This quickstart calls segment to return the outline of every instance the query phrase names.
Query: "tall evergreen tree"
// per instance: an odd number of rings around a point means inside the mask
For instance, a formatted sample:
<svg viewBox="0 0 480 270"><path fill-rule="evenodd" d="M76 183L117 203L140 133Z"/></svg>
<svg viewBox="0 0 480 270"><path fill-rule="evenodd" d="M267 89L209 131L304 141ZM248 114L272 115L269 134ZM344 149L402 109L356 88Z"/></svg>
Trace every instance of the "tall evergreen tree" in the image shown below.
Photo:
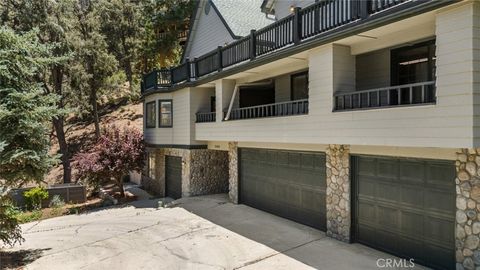
<svg viewBox="0 0 480 270"><path fill-rule="evenodd" d="M57 108L58 97L54 94L45 94L44 84L38 78L51 64L60 63L63 59L52 56L53 46L46 46L39 41L36 32L31 32L21 35L3 26L0 30L0 127L0 140L3 145L0 155L0 179L4 179L3 186L19 186L31 181L39 182L57 160L57 157L49 154L49 140L50 122L53 117L57 117L63 112Z"/></svg>
<svg viewBox="0 0 480 270"><path fill-rule="evenodd" d="M142 7L141 1L129 0L112 0L108 1L100 1L97 12L100 12L101 30L106 39L108 46L110 52L114 54L120 66L123 70L129 83L130 90L133 91L134 81L134 71L133 67L141 44L140 42L144 32L140 24Z"/></svg>
<svg viewBox="0 0 480 270"><path fill-rule="evenodd" d="M55 43L56 45L52 52L57 57L67 57L72 55L72 47L67 37L72 20L74 0L62 0L58 1L42 0L6 0L0 7L3 23L12 27L16 30L22 32L31 30L37 27L37 32L39 40L42 44L48 44ZM69 91L65 84L66 79L65 75L68 71L70 65L69 61L65 61L52 64L41 78L44 83L46 93L49 94L53 93L59 96L57 104L59 108L66 108L72 105L71 99L74 95ZM64 115L59 115L51 120L54 128L59 147L63 169L63 182L68 184L71 180L71 166L70 161L71 155L66 138L65 129L65 120Z"/></svg>
<svg viewBox="0 0 480 270"><path fill-rule="evenodd" d="M85 0L80 2L74 7L74 12L76 19L73 24L78 35L71 35L71 41L75 47L76 69L77 73L72 75L82 79L73 80L78 84L73 85L82 92L88 93L92 116L94 121L96 138L100 138L100 124L98 110L98 95L101 89L106 86L107 79L117 71L118 63L115 57L108 49L108 45L104 36L100 30L101 25L100 22L101 13L96 11L100 2ZM87 79L87 84L82 83L83 79Z"/></svg>

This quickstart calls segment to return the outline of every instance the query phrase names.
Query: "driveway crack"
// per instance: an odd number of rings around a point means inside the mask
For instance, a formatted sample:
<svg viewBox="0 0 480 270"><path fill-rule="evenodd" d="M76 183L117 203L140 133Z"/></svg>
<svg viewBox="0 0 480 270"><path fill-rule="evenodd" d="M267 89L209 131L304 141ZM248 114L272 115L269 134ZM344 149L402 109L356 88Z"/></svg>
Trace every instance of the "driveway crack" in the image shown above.
<svg viewBox="0 0 480 270"><path fill-rule="evenodd" d="M285 254L285 253L301 247L309 244L323 239L324 238L317 238L319 239L314 239L312 240L293 247L286 249L282 251L278 251L268 255L245 263L238 267L232 268L235 270L243 268L247 266L255 264L272 257L276 256L280 254Z"/></svg>

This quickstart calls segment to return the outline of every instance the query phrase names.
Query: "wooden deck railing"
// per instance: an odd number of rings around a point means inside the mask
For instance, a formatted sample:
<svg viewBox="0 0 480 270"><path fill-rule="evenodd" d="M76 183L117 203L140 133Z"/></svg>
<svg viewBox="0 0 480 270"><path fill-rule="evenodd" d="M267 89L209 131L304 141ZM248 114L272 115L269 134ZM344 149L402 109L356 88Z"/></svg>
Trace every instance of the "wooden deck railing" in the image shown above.
<svg viewBox="0 0 480 270"><path fill-rule="evenodd" d="M400 85L382 88L344 93L338 93L334 95L334 100L335 104L334 109L336 111L352 110L376 108L421 104L434 104L436 101L435 81L428 81L419 83Z"/></svg>
<svg viewBox="0 0 480 270"><path fill-rule="evenodd" d="M225 111L225 117L229 118L225 120L234 120L247 119L260 118L271 117L288 116L308 114L308 99L298 100L285 102L275 103L255 106L233 109L228 116Z"/></svg>
<svg viewBox="0 0 480 270"><path fill-rule="evenodd" d="M216 112L197 112L196 115L196 123L214 122L216 121Z"/></svg>
<svg viewBox="0 0 480 270"><path fill-rule="evenodd" d="M164 88L168 88L176 84L193 81L207 75L213 74L225 68L275 52L287 47L294 46L306 40L356 21L366 19L370 16L377 16L386 10L408 1L413 5L421 4L429 0L322 0L304 8L295 8L294 13L259 30L252 30L251 34L232 43L218 48L195 59L188 59L185 63L173 68L156 70L143 76L142 92Z"/></svg>

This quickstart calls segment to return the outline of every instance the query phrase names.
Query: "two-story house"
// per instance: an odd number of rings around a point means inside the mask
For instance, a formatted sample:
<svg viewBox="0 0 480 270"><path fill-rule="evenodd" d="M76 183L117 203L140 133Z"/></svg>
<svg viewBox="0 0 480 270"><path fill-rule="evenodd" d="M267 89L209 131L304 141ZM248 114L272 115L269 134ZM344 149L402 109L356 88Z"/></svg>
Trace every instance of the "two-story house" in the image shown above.
<svg viewBox="0 0 480 270"><path fill-rule="evenodd" d="M231 202L245 204L314 227L341 241L361 243L406 258L413 258L417 263L440 269L475 269L480 263L480 1L392 0L325 0L315 1L273 0L255 1L256 9L240 16L247 21L268 24L244 32L208 31L219 26L207 18L213 12L221 18L217 2L229 8L229 2L238 4L245 1L221 0L199 1L182 65L145 74L142 89L145 110L144 127L145 139L149 146L148 165L143 183L163 196L179 197L228 191ZM224 17L219 20L226 28L235 21Z"/></svg>

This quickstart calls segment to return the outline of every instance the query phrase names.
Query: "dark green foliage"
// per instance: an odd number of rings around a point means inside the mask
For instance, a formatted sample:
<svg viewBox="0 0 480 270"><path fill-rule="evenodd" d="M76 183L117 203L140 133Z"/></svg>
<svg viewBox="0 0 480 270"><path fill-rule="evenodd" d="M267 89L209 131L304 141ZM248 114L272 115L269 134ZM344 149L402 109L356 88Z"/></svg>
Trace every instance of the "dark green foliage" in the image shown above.
<svg viewBox="0 0 480 270"><path fill-rule="evenodd" d="M24 240L21 234L21 229L18 225L17 214L18 216L19 211L15 208L11 202L6 196L0 195L0 241L7 245L13 246L14 244L23 242Z"/></svg>
<svg viewBox="0 0 480 270"><path fill-rule="evenodd" d="M4 180L6 186L19 186L30 181L38 182L42 180L44 175L57 162L57 157L49 155L49 124L52 118L61 114L56 105L58 97L52 94L46 94L42 83L38 81L38 77L48 66L62 60L51 56L52 46L43 45L38 40L36 32L30 32L23 35L19 35L9 28L4 27L0 29L0 127L0 139L3 143L3 148L0 152L0 179Z"/></svg>

